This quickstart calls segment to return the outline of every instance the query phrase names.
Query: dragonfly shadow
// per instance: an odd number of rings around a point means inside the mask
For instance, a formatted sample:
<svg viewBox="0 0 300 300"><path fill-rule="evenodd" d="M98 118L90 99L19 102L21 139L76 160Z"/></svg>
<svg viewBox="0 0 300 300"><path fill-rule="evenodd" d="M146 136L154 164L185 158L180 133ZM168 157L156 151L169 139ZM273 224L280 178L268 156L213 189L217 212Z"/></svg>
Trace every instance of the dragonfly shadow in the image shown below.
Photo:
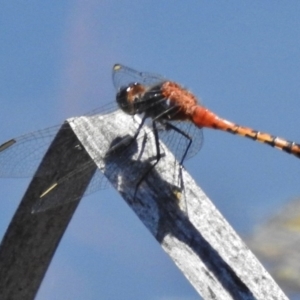
<svg viewBox="0 0 300 300"><path fill-rule="evenodd" d="M138 140L128 134L124 137L117 137L112 141L104 160L105 168L103 171L104 175L112 182L120 193L125 192L127 197L131 198L130 202L133 203L135 200L135 196L136 191L142 190L145 182L148 183L148 179L151 178L151 173L155 172L153 166L157 161L157 155L153 149L149 144L154 143L154 139L145 134L140 138ZM159 160L163 158L165 154L161 152Z"/></svg>

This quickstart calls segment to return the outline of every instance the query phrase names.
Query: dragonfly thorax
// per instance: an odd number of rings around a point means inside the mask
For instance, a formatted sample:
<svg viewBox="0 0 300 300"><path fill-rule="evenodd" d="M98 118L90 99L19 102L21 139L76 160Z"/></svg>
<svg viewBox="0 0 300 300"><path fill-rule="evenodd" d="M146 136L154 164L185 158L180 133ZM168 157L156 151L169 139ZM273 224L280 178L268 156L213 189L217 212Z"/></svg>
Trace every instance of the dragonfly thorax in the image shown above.
<svg viewBox="0 0 300 300"><path fill-rule="evenodd" d="M116 100L120 108L126 113L130 115L138 114L142 114L155 120L162 122L173 119L180 109L175 101L171 101L170 99L166 98L162 91L162 87L164 82L158 84L151 87L146 87L139 83L132 83L125 87L120 88L119 92L117 93Z"/></svg>

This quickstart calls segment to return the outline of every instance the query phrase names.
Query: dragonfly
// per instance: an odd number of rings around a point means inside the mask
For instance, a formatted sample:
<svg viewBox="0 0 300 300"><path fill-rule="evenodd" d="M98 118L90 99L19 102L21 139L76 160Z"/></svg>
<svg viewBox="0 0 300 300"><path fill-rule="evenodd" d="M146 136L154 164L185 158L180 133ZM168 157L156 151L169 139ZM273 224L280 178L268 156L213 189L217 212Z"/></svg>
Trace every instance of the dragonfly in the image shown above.
<svg viewBox="0 0 300 300"><path fill-rule="evenodd" d="M179 84L160 75L146 72L140 72L120 64L114 64L112 72L112 78L116 93L116 101L112 104L102 107L91 112L87 116L107 114L114 110L119 109L126 114L131 116L142 115L141 121L131 141L143 137L143 127L151 128L154 139L156 151L154 163L141 176L136 185L136 192L143 181L160 160L161 156L160 140L173 152L181 167L185 160L195 155L201 149L203 138L202 129L206 128L225 131L261 142L300 158L300 145L279 137L236 124L220 117L202 105L192 93ZM55 136L61 125L34 132L10 140L0 145L0 177L28 177L32 176ZM43 201L60 185L66 181L71 180L73 176L86 172L93 166L93 162L86 162L79 165L70 173L59 178L39 195L40 211L75 200L76 198L59 199L52 202L46 201L44 206ZM107 186L107 182L101 172L97 171L85 193L87 195ZM128 152L123 149L120 155L126 163ZM103 161L110 155L111 151L107 150L107 155L103 157ZM48 175L46 171L39 176ZM68 145L69 141L67 139L64 144ZM78 147L77 143L72 147Z"/></svg>
<svg viewBox="0 0 300 300"><path fill-rule="evenodd" d="M172 121L179 121L192 122L198 129L207 128L218 130L226 131L232 134L236 134L266 144L290 154L300 157L300 144L264 132L258 131L248 127L242 126L222 118L199 103L198 99L192 93L175 82L167 80L163 80L159 83L153 86L143 83L145 82L135 81L128 85L124 85L117 94L116 100L123 111L131 115L143 113L145 115L143 120L150 117L154 123L159 122L168 124L167 128L171 128L180 131L180 129L172 125ZM139 74L142 78L144 73L139 73L131 69L118 65L114 65L114 72L121 71L136 74L137 79ZM194 137L188 132L181 131L181 134L191 140L182 158L183 161L188 151Z"/></svg>

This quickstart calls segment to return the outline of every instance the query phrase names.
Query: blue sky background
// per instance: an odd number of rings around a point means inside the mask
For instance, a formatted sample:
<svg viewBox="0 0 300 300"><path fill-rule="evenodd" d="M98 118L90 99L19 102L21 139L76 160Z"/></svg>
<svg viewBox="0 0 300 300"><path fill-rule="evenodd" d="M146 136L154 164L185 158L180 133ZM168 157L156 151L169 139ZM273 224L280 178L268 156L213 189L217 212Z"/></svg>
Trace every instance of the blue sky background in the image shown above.
<svg viewBox="0 0 300 300"><path fill-rule="evenodd" d="M0 13L0 140L4 141L27 132L58 124L68 117L83 114L115 99L111 77L111 67L118 62L139 70L160 73L181 83L195 93L207 107L234 122L300 142L300 86L300 5L299 1L181 1L94 1L2 1ZM114 190L109 189L84 198L72 220L57 250L36 299L153 299L157 300L198 299L198 295L153 238ZM298 159L264 145L222 132L204 130L205 141L201 152L185 164L187 169L235 229L242 235L250 234L253 228L286 202L300 195ZM0 179L0 230L3 235L18 204L28 185L29 179Z"/></svg>

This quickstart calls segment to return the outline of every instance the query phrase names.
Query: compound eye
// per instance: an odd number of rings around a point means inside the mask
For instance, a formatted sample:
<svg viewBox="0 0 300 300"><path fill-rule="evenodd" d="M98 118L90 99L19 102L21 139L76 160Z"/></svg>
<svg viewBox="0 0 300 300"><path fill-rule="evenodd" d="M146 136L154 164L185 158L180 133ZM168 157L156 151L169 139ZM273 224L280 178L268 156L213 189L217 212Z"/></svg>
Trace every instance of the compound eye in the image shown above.
<svg viewBox="0 0 300 300"><path fill-rule="evenodd" d="M133 111L132 101L130 101L130 97L132 88L132 86L127 86L129 87L121 87L119 91L116 96L116 100L118 104L118 106L126 113L131 114L135 113Z"/></svg>

